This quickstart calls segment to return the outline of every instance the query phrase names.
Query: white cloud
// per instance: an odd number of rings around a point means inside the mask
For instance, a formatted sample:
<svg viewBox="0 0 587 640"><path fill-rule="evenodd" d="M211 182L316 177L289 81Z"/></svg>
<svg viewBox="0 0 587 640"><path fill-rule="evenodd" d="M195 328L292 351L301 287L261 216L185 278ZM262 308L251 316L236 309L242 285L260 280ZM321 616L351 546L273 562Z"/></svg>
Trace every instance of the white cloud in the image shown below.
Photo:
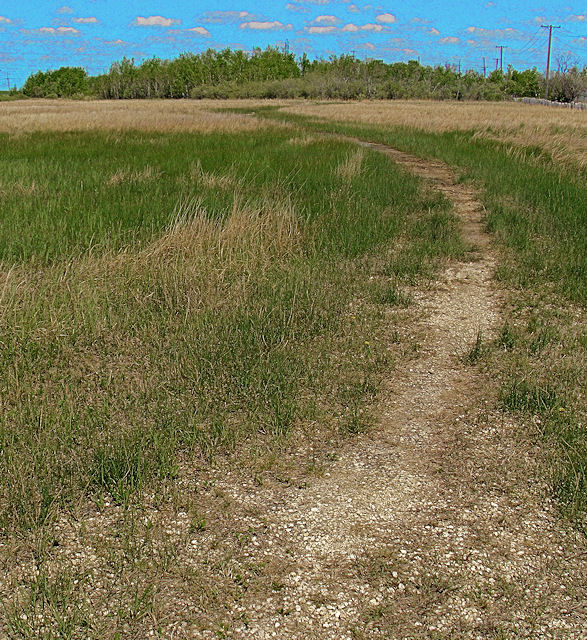
<svg viewBox="0 0 587 640"><path fill-rule="evenodd" d="M439 41L440 43L445 44L455 44L459 42L459 38L450 36L447 37L443 38L442 37Z"/></svg>
<svg viewBox="0 0 587 640"><path fill-rule="evenodd" d="M127 45L128 43L120 39L116 39L118 40L110 41L106 41L105 44L110 45L119 46L123 45Z"/></svg>
<svg viewBox="0 0 587 640"><path fill-rule="evenodd" d="M58 34L74 34L81 33L76 28L70 27L61 26L56 28L50 27L42 27L37 30L39 33Z"/></svg>
<svg viewBox="0 0 587 640"><path fill-rule="evenodd" d="M136 26L149 26L168 27L175 24L179 24L181 20L167 18L160 16L152 16L146 17L138 16L132 23Z"/></svg>
<svg viewBox="0 0 587 640"><path fill-rule="evenodd" d="M437 29L432 27L432 28L429 29L428 33L432 35L436 36L440 35L440 31Z"/></svg>
<svg viewBox="0 0 587 640"><path fill-rule="evenodd" d="M469 33L478 35L483 36L489 38L504 38L508 37L512 38L520 36L520 32L517 30L510 27L503 29L485 29L480 27L470 26L465 30Z"/></svg>
<svg viewBox="0 0 587 640"><path fill-rule="evenodd" d="M78 23L88 24L93 23L98 23L98 21L96 17L81 17L79 18L75 18L74 17L73 22Z"/></svg>
<svg viewBox="0 0 587 640"><path fill-rule="evenodd" d="M388 31L387 27L379 24L369 23L362 25L357 25L353 23L348 23L341 28L333 25L325 26L312 26L306 27L306 31L311 34L325 34L341 32L344 33L355 33L363 31L366 32L377 32Z"/></svg>
<svg viewBox="0 0 587 640"><path fill-rule="evenodd" d="M384 30L384 27L381 25L369 23L364 25L357 25L350 23L341 28L343 32L352 32L365 31L380 32Z"/></svg>
<svg viewBox="0 0 587 640"><path fill-rule="evenodd" d="M355 4L350 4L347 8L347 9L349 12L358 13L360 12L360 8Z"/></svg>
<svg viewBox="0 0 587 640"><path fill-rule="evenodd" d="M63 6L58 9L57 10L58 13L63 14L69 14L73 13L73 9L71 7L67 6Z"/></svg>
<svg viewBox="0 0 587 640"><path fill-rule="evenodd" d="M0 23L11 24L12 22L10 19L3 16L0 16Z"/></svg>
<svg viewBox="0 0 587 640"><path fill-rule="evenodd" d="M583 22L587 21L587 14L582 14L578 15L572 15L570 16L565 20L570 21Z"/></svg>
<svg viewBox="0 0 587 640"><path fill-rule="evenodd" d="M338 28L334 26L312 26L307 28L308 33L313 34L325 34L337 32Z"/></svg>
<svg viewBox="0 0 587 640"><path fill-rule="evenodd" d="M396 16L390 13L384 13L376 16L376 20L379 22L388 24L396 22Z"/></svg>
<svg viewBox="0 0 587 640"><path fill-rule="evenodd" d="M360 30L365 31L369 31L380 32L384 30L384 28L382 25L369 23L369 24L362 25L360 26Z"/></svg>
<svg viewBox="0 0 587 640"><path fill-rule="evenodd" d="M204 36L210 36L210 33L206 28L198 26L198 27L191 28L186 31L192 32Z"/></svg>
<svg viewBox="0 0 587 640"><path fill-rule="evenodd" d="M211 11L204 13L201 17L201 21L207 23L232 24L254 19L254 15L247 11Z"/></svg>
<svg viewBox="0 0 587 640"><path fill-rule="evenodd" d="M298 4L290 2L286 4L286 10L297 12L307 12L310 10L306 7L301 6Z"/></svg>
<svg viewBox="0 0 587 640"><path fill-rule="evenodd" d="M279 30L289 30L293 28L293 25L289 24L286 25L278 21L250 21L241 24L239 28L241 29L264 30L268 30L272 31Z"/></svg>
<svg viewBox="0 0 587 640"><path fill-rule="evenodd" d="M321 15L317 17L312 21L316 24L325 25L329 25L338 24L341 20L335 16L331 15Z"/></svg>

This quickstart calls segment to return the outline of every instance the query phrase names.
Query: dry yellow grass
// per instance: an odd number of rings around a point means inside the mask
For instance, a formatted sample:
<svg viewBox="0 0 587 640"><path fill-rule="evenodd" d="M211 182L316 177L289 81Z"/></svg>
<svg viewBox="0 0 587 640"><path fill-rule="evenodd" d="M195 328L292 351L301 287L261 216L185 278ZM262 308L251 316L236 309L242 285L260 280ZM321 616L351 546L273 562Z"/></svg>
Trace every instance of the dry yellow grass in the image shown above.
<svg viewBox="0 0 587 640"><path fill-rule="evenodd" d="M96 255L89 253L71 260L65 267L62 263L33 271L26 265L19 265L0 272L0 332L7 317L21 314L22 310L31 306L42 290L49 299L55 300L67 295L69 311L81 318L87 305L98 308L104 305L104 292L109 291L109 306L129 295L135 305L144 293L157 283L167 291L169 297L186 301L186 310L243 305L252 278L260 278L267 269L298 254L302 246L302 235L292 203L286 197L279 201L272 197L254 205L237 196L230 215L224 221L212 218L195 198L177 204L174 221L164 233L140 250L129 247L122 250ZM52 316L44 319L43 336L58 335L61 321ZM148 294L140 304L149 304Z"/></svg>
<svg viewBox="0 0 587 640"><path fill-rule="evenodd" d="M292 138L287 142L293 146L304 147L315 143L319 139L315 136L307 135L303 137L296 137Z"/></svg>
<svg viewBox="0 0 587 640"><path fill-rule="evenodd" d="M159 179L162 174L158 171L153 169L151 166L147 165L143 170L138 171L134 171L126 169L118 169L106 182L106 186L114 186L124 182L137 183L141 183L153 180Z"/></svg>
<svg viewBox="0 0 587 640"><path fill-rule="evenodd" d="M231 215L224 220L211 219L197 200L188 201L178 205L175 221L166 234L152 244L149 248L138 254L139 263L144 267L143 261L160 260L169 254L175 261L179 255L185 256L191 262L197 261L197 269L201 271L211 264L222 263L220 269L224 273L236 265L237 271L241 271L244 264L264 267L283 256L290 257L301 245L301 234L293 205L286 198L279 202L272 199L255 206L242 201L237 194Z"/></svg>
<svg viewBox="0 0 587 640"><path fill-rule="evenodd" d="M195 182L201 184L207 188L221 190L237 190L241 188L243 181L236 177L236 173L233 169L229 169L227 173L220 174L212 172L208 172L203 169L199 160L190 165L190 170L188 175L185 180L186 185Z"/></svg>
<svg viewBox="0 0 587 640"><path fill-rule="evenodd" d="M85 101L43 100L29 100L0 103L0 133L18 134L34 131L143 130L166 132L184 131L210 133L221 131L239 131L256 130L270 125L249 116L214 112L214 109L236 105L240 107L247 106L247 101L203 101L199 102L187 100Z"/></svg>
<svg viewBox="0 0 587 640"><path fill-rule="evenodd" d="M569 163L582 168L587 167L587 118L584 112L514 103L403 101L369 101L341 103L271 100L271 106L278 106L287 112L335 120L375 124L407 126L429 131L476 130L479 137L494 139L514 145L539 145L552 154L554 159L562 164ZM0 133L16 134L42 130L62 131L85 130L145 130L165 132L189 131L193 132L246 131L277 125L243 114L217 113L217 109L234 107L243 108L267 105L267 101L253 100L177 100L95 101L30 100L0 103ZM296 138L291 143L307 143L309 140Z"/></svg>
<svg viewBox="0 0 587 640"><path fill-rule="evenodd" d="M361 173L365 154L364 148L359 148L358 150L348 156L336 169L336 174L341 178L346 181L350 180Z"/></svg>
<svg viewBox="0 0 587 640"><path fill-rule="evenodd" d="M520 103L455 102L407 101L365 101L342 103L303 103L297 102L283 108L287 112L339 121L345 121L394 126L407 126L427 131L438 132L454 130L476 130L479 137L494 139L515 145L539 145L552 154L553 158L562 164L570 162L583 168L587 167L587 117L585 112L567 109L560 109Z"/></svg>

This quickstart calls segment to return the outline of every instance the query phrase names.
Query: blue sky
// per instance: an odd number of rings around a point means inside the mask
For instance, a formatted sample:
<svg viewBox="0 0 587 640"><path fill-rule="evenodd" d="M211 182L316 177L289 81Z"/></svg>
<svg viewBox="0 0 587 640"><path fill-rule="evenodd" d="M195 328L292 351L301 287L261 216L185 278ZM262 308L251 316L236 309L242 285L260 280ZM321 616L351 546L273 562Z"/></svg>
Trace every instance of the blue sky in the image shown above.
<svg viewBox="0 0 587 640"><path fill-rule="evenodd" d="M94 0L0 0L0 88L5 89L8 83L20 86L31 72L68 65L85 67L90 74L105 72L112 62L126 56L140 60L154 56L169 58L185 51L199 52L209 48L241 48L246 50L271 45L287 46L298 55L306 51L310 57L324 57L345 52L364 58L380 58L387 62L419 59L424 64L462 63L460 68L482 70L484 56L488 71L494 68L499 54L498 45L504 45L504 66L510 63L519 68L545 65L547 33L542 24L561 25L554 32L552 60L554 69L560 56L582 66L587 64L587 14L584 1L538 2L507 0L480 0L364 2L360 0Z"/></svg>

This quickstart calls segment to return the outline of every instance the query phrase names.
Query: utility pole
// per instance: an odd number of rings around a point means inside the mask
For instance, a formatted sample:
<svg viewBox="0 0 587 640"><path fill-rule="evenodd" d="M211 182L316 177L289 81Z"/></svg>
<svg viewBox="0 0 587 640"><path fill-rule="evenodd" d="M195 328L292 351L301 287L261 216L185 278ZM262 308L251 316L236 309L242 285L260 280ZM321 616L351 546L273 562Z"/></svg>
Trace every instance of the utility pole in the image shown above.
<svg viewBox="0 0 587 640"><path fill-rule="evenodd" d="M496 48L500 49L500 54L499 63L500 71L504 72L503 71L503 49L508 47L506 46L500 45L496 45Z"/></svg>
<svg viewBox="0 0 587 640"><path fill-rule="evenodd" d="M486 59L484 55L482 59L483 61L483 75L485 79L486 77Z"/></svg>
<svg viewBox="0 0 587 640"><path fill-rule="evenodd" d="M499 58L494 58L495 64L495 70L497 70L499 66Z"/></svg>
<svg viewBox="0 0 587 640"><path fill-rule="evenodd" d="M552 30L554 28L560 28L560 26L555 26L551 24L549 25L542 25L541 24L542 28L549 29L548 51L547 54L546 77L545 99L548 100L549 86L550 62L551 52Z"/></svg>
<svg viewBox="0 0 587 640"><path fill-rule="evenodd" d="M460 76L461 72L461 61L459 58L458 67L458 73Z"/></svg>

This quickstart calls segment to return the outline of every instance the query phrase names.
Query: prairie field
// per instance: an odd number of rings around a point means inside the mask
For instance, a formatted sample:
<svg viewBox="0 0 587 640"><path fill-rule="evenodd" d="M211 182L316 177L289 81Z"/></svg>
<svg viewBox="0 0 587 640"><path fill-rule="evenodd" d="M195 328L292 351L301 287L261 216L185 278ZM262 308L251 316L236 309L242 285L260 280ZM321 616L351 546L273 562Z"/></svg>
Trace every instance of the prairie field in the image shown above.
<svg viewBox="0 0 587 640"><path fill-rule="evenodd" d="M248 101L203 101L199 102L183 100L123 101L98 101L27 100L4 104L0 116L0 132L15 134L36 131L83 131L110 130L114 131L137 130L160 132L196 132L200 133L242 131L254 130L266 126L261 122L244 117L215 112L218 106L247 105Z"/></svg>
<svg viewBox="0 0 587 640"><path fill-rule="evenodd" d="M391 103L376 101L365 102L300 104L283 109L289 113L344 122L350 122L389 127L405 127L435 133L454 131L469 131L474 133L475 138L509 143L513 147L535 147L549 154L563 166L569 164L584 170L587 162L587 123L583 112L570 109L533 108L527 104L512 102L497 103L485 102L468 102L464 103L420 101L395 101Z"/></svg>
<svg viewBox="0 0 587 640"><path fill-rule="evenodd" d="M458 355L488 379L490 409L515 418L539 461L539 470L562 518L578 531L584 530L587 499L585 414L586 168L587 132L585 113L524 105L411 102L315 103L296 101L85 101L33 100L0 103L0 565L0 638L169 638L230 637L247 616L234 613L247 593L279 592L271 563L254 564L243 551L253 538L248 512L216 484L230 474L256 486L303 486L324 475L341 451L377 431L383 390L422 356L419 299L434 288L439 273L477 250L464 236L463 225L449 197L375 149L357 145L356 138L451 166L459 183L478 189L496 261L491 285L501 293L501 325L495 337L479 333L469 352ZM185 561L191 544L207 550L196 563ZM189 607L189 633L177 621Z"/></svg>

